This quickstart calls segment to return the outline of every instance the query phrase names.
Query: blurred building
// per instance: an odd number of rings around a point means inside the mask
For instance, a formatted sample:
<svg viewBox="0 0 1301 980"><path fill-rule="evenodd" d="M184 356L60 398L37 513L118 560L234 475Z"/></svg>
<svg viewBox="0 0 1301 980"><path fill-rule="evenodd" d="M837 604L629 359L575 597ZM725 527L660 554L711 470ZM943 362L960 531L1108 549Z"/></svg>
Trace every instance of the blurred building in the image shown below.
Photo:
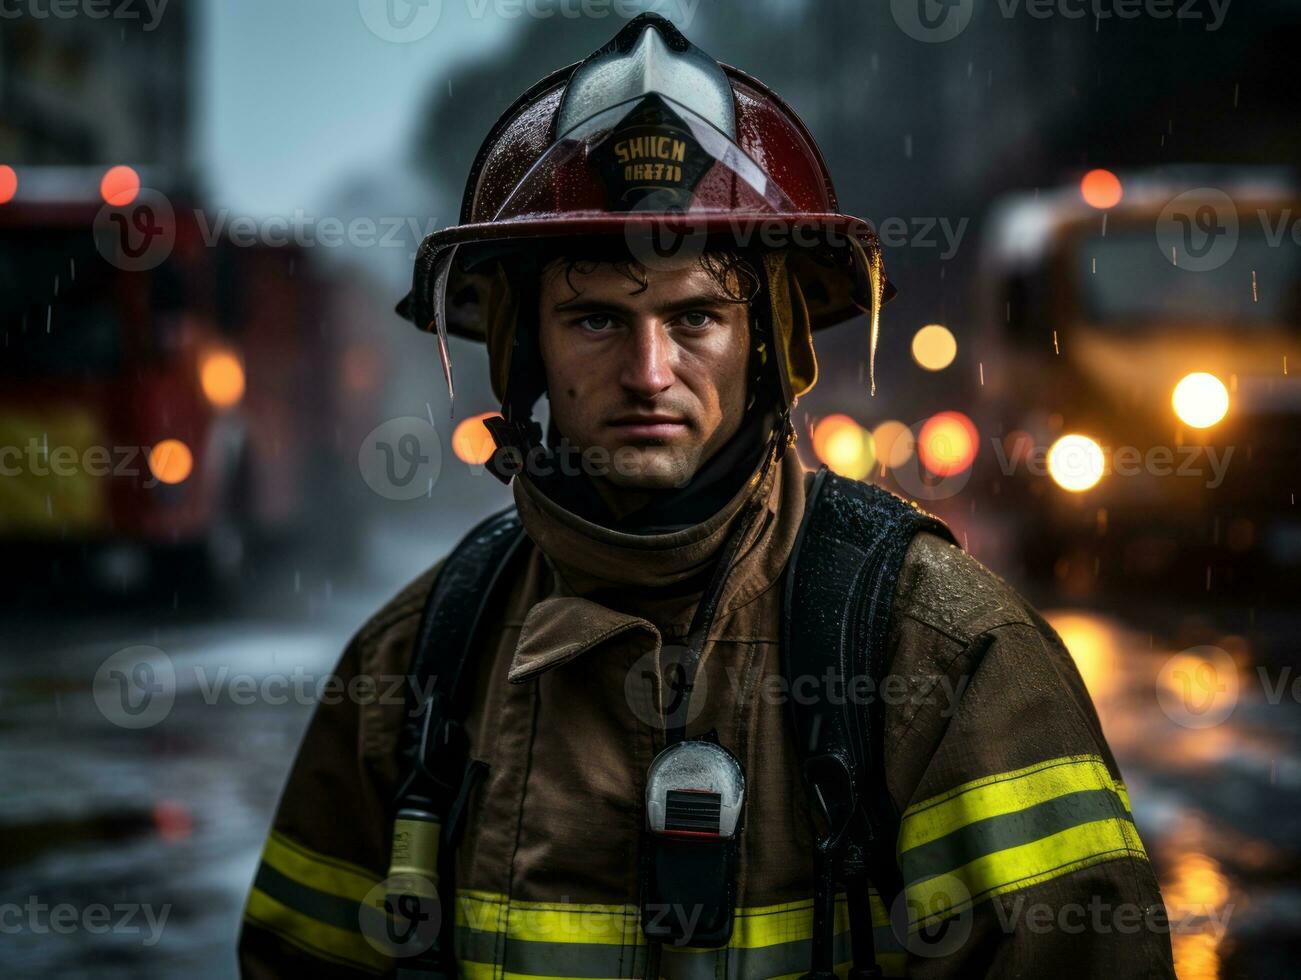
<svg viewBox="0 0 1301 980"><path fill-rule="evenodd" d="M26 10L15 18L8 11L0 33L0 160L12 165L106 165L125 163L155 167L175 178L187 171L191 118L189 8L182 0L173 0L152 11L148 4L105 5L103 19L78 10L72 17L56 16L47 5Z"/></svg>

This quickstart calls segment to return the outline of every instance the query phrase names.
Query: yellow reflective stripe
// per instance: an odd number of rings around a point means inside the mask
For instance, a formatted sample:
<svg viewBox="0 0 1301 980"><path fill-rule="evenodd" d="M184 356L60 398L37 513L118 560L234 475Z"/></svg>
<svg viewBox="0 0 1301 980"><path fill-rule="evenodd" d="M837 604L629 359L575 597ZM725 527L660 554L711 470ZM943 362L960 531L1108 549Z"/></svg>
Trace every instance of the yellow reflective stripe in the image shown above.
<svg viewBox="0 0 1301 980"><path fill-rule="evenodd" d="M371 889L381 880L379 876L362 868L312 850L273 830L267 841L262 856L262 861L287 877L310 888L360 903Z"/></svg>
<svg viewBox="0 0 1301 980"><path fill-rule="evenodd" d="M633 945L644 943L638 906L511 901L501 894L465 890L457 893L456 925L483 932L508 933L512 941L531 942ZM734 931L728 948L753 949L812 938L812 902L805 901L735 909ZM889 926L888 914L875 890L870 890L869 901L874 927ZM849 930L848 905L844 895L837 895L834 923L836 933ZM696 949L684 946L678 952L692 952Z"/></svg>
<svg viewBox="0 0 1301 980"><path fill-rule="evenodd" d="M1113 783L1113 787L1120 799L1126 812L1132 814L1132 810L1127 790L1125 786L1122 782L1117 781Z"/></svg>
<svg viewBox="0 0 1301 980"><path fill-rule="evenodd" d="M390 959L373 947L362 934L322 923L285 905L255 888L250 894L245 911L245 919L273 933L292 945L316 957L376 974L383 974L391 965Z"/></svg>
<svg viewBox="0 0 1301 980"><path fill-rule="evenodd" d="M457 900L457 953L462 976L474 978L592 978L639 976L645 964L645 944L637 906L523 901L512 902L502 894L463 890ZM724 949L663 946L662 975L671 980L703 980L724 967L735 975L796 978L806 973L812 935L812 901L736 908L733 935ZM885 908L873 891L869 896L878 958L888 976L902 975L905 956L891 932ZM837 899L833 929L840 975L847 973L851 946L847 900L842 893Z"/></svg>
<svg viewBox="0 0 1301 980"><path fill-rule="evenodd" d="M1082 868L1123 856L1147 858L1128 819L1110 818L1079 825L1041 839L979 857L947 874L929 878L906 887L912 930L963 911L982 900L1037 884Z"/></svg>
<svg viewBox="0 0 1301 980"><path fill-rule="evenodd" d="M1114 790L1116 785L1101 758L1095 755L1080 755L1049 760L1023 769L988 776L967 783L908 808L902 816L898 853L943 837L977 821L1019 811L1070 793L1102 788Z"/></svg>
<svg viewBox="0 0 1301 980"><path fill-rule="evenodd" d="M512 901L499 894L463 891L458 893L456 920L458 926L465 926L478 931L503 933L508 931L511 939L526 942L567 942L589 944L635 945L641 938L639 909L633 905L616 906L594 904Z"/></svg>

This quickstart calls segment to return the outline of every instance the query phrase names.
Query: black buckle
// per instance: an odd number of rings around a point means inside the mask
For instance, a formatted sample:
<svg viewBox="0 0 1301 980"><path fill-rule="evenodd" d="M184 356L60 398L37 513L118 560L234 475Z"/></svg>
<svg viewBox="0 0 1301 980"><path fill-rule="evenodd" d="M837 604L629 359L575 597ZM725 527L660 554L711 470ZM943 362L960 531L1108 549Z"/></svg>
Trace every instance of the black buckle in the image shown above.
<svg viewBox="0 0 1301 980"><path fill-rule="evenodd" d="M501 416L486 418L484 422L497 447L484 465L489 472L505 484L509 484L513 478L523 470L529 455L535 448L541 445L542 431L541 425L530 418L526 421L508 421Z"/></svg>

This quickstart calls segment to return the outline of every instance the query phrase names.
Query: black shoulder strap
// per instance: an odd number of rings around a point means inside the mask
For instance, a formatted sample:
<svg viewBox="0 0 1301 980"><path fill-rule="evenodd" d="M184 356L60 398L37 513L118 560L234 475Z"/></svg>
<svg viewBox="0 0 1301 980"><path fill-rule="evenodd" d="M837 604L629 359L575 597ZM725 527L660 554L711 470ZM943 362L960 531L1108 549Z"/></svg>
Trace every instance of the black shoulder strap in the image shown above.
<svg viewBox="0 0 1301 980"><path fill-rule="evenodd" d="M460 724L466 711L465 668L475 648L483 614L504 568L526 534L513 506L490 517L472 529L446 558L427 597L416 638L407 691L407 709L399 742L400 762L410 775L399 794L399 798L420 788L414 785L425 777L441 783L445 764L434 757L436 748L447 743ZM425 791L443 789L437 785L424 787Z"/></svg>
<svg viewBox="0 0 1301 980"><path fill-rule="evenodd" d="M481 522L450 553L436 577L424 607L408 677L407 710L399 733L398 762L405 777L393 801L394 832L385 911L403 916L404 940L420 934L421 922L438 916L438 927L423 947L403 960L397 971L398 977L446 980L457 975L452 937L455 930L454 850L467 798L487 767L470 759L464 724L473 674L465 668L478 649L484 612L525 534L513 507ZM430 894L419 882L431 879L438 899L433 913L426 904Z"/></svg>
<svg viewBox="0 0 1301 980"><path fill-rule="evenodd" d="M942 522L881 488L836 476L824 467L817 472L807 496L803 521L788 565L783 614L782 663L789 691L816 691L818 696L789 698L797 746L809 795L821 812L818 847L819 875L825 886L837 880L847 886L851 900L866 897L866 879L871 878L888 909L903 885L894 858L898 819L885 787L879 687L887 666L890 617L899 573L909 544L920 530L954 540ZM827 915L822 925L830 930L830 893L821 896Z"/></svg>

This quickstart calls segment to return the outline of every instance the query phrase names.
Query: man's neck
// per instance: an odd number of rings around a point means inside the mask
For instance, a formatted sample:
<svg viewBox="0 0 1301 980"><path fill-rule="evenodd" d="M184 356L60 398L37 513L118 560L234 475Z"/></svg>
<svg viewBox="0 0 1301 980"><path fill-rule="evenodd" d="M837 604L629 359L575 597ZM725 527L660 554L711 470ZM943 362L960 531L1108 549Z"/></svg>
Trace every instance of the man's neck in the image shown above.
<svg viewBox="0 0 1301 980"><path fill-rule="evenodd" d="M623 487L612 483L603 477L594 477L590 480L597 493L616 519L621 520L646 505L652 498L652 492L643 489Z"/></svg>

